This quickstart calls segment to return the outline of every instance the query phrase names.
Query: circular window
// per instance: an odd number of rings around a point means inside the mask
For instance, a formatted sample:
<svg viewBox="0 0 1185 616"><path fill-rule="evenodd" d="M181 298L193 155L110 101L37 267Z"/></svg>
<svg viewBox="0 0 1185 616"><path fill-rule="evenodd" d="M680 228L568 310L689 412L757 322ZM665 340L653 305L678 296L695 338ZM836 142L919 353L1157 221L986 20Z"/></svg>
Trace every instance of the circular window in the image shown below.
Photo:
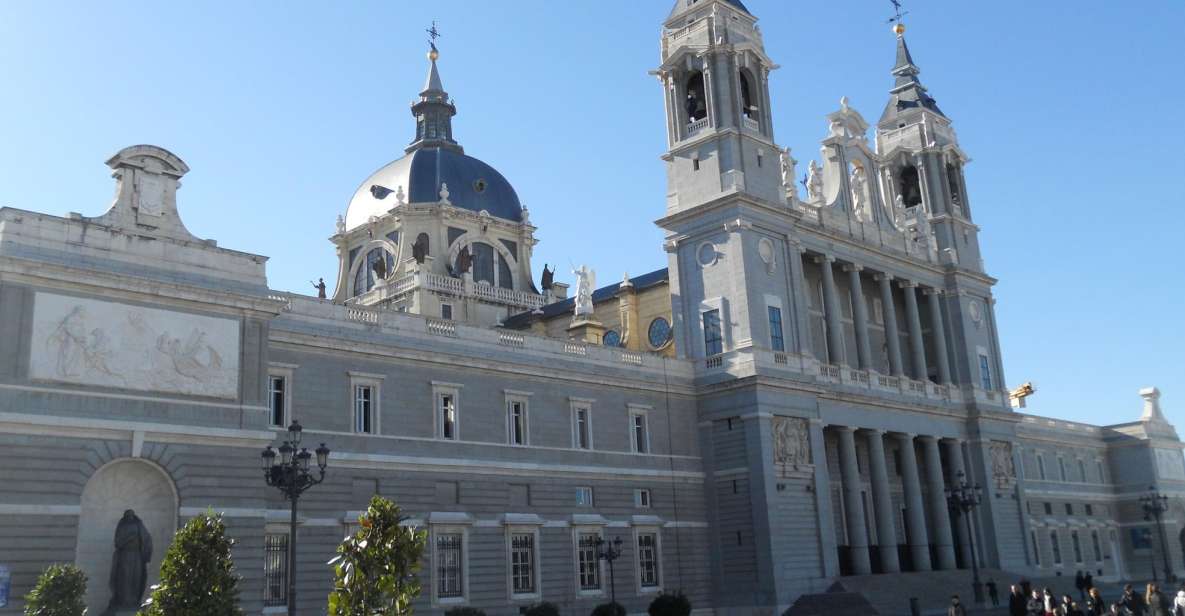
<svg viewBox="0 0 1185 616"><path fill-rule="evenodd" d="M621 346L621 336L619 332L615 330L607 330L602 338L603 345L609 347L617 347Z"/></svg>
<svg viewBox="0 0 1185 616"><path fill-rule="evenodd" d="M651 321L648 330L648 340L651 347L655 349L663 347L670 341L672 333L670 324L664 317L658 317Z"/></svg>
<svg viewBox="0 0 1185 616"><path fill-rule="evenodd" d="M478 193L483 193L487 187L487 182L483 179L478 179L473 183L474 190Z"/></svg>
<svg viewBox="0 0 1185 616"><path fill-rule="evenodd" d="M710 242L704 242L698 247L697 254L697 259L701 266L708 266L714 264L717 258L717 253L715 245Z"/></svg>

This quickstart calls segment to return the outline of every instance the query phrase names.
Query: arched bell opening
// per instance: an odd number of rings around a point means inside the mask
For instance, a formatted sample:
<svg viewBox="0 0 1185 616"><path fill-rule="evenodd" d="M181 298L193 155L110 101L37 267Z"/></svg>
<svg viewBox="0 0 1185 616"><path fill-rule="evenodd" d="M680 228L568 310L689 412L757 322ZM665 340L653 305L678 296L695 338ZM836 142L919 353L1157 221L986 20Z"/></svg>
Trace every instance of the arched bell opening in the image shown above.
<svg viewBox="0 0 1185 616"><path fill-rule="evenodd" d="M699 71L695 71L689 76L685 82L685 110L689 122L701 120L707 117L707 108L705 82L703 73Z"/></svg>
<svg viewBox="0 0 1185 616"><path fill-rule="evenodd" d="M901 168L899 174L898 189L898 194L902 197L904 205L908 208L922 204L922 196L920 182L920 176L917 168L911 164L907 164Z"/></svg>

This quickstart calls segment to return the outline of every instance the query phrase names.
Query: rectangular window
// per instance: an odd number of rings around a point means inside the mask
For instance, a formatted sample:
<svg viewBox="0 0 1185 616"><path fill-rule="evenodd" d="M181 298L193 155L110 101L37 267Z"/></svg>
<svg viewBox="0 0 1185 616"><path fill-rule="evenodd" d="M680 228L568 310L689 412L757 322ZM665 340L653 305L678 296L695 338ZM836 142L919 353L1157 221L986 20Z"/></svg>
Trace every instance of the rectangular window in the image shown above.
<svg viewBox="0 0 1185 616"><path fill-rule="evenodd" d="M699 171L700 169L700 159L696 158L692 160L693 164L693 170L695 171Z"/></svg>
<svg viewBox="0 0 1185 616"><path fill-rule="evenodd" d="M435 541L436 599L455 599L464 597L463 533L438 533Z"/></svg>
<svg viewBox="0 0 1185 616"><path fill-rule="evenodd" d="M576 487L576 506L587 507L593 507L593 491L591 487Z"/></svg>
<svg viewBox="0 0 1185 616"><path fill-rule="evenodd" d="M526 402L522 400L508 400L507 407L508 416L507 420L508 430L508 441L511 445L524 446L528 444L527 423L527 411Z"/></svg>
<svg viewBox="0 0 1185 616"><path fill-rule="evenodd" d="M981 385L984 390L990 391L993 389L989 359L986 355L980 354L979 357Z"/></svg>
<svg viewBox="0 0 1185 616"><path fill-rule="evenodd" d="M873 298L873 318L875 323L879 325L884 325L884 309L882 300L878 298Z"/></svg>
<svg viewBox="0 0 1185 616"><path fill-rule="evenodd" d="M1093 514L1093 505L1091 504L1085 504L1084 507L1086 516L1092 516Z"/></svg>
<svg viewBox="0 0 1185 616"><path fill-rule="evenodd" d="M269 397L270 425L274 427L286 427L286 417L287 379L283 376L273 375L269 377Z"/></svg>
<svg viewBox="0 0 1185 616"><path fill-rule="evenodd" d="M287 605L288 576L288 543L289 535L285 533L267 533L265 537L264 584L264 603L266 607Z"/></svg>
<svg viewBox="0 0 1185 616"><path fill-rule="evenodd" d="M1061 481L1066 483L1067 479L1067 474L1065 462L1063 458L1059 457L1058 459L1059 471L1059 476Z"/></svg>
<svg viewBox="0 0 1185 616"><path fill-rule="evenodd" d="M723 345L720 312L718 308L713 310L705 311L702 316L703 323L705 350L706 356L720 355L723 351Z"/></svg>
<svg viewBox="0 0 1185 616"><path fill-rule="evenodd" d="M785 350L781 309L779 307L769 306L768 311L771 341L771 350L778 352L784 352Z"/></svg>
<svg viewBox="0 0 1185 616"><path fill-rule="evenodd" d="M631 428L631 445L633 453L648 453L649 449L647 423L647 415L643 412L631 412L630 416Z"/></svg>
<svg viewBox="0 0 1185 616"><path fill-rule="evenodd" d="M1044 503L1044 511L1046 515L1052 515L1052 503L1048 502Z"/></svg>
<svg viewBox="0 0 1185 616"><path fill-rule="evenodd" d="M453 306L450 304L441 304L441 318L445 320L453 320Z"/></svg>
<svg viewBox="0 0 1185 616"><path fill-rule="evenodd" d="M1065 511L1067 516L1072 516L1073 514L1073 507L1072 503L1065 503Z"/></svg>
<svg viewBox="0 0 1185 616"><path fill-rule="evenodd" d="M573 446L578 449L592 449L590 418L590 408L586 405L574 405L572 414Z"/></svg>
<svg viewBox="0 0 1185 616"><path fill-rule="evenodd" d="M443 439L448 440L457 440L457 419L456 396L452 393L440 393L437 398L437 410L439 417L439 424L440 430L438 436Z"/></svg>
<svg viewBox="0 0 1185 616"><path fill-rule="evenodd" d="M1053 565L1062 565L1062 560L1058 535L1057 531L1051 531L1050 536Z"/></svg>
<svg viewBox="0 0 1185 616"><path fill-rule="evenodd" d="M637 553L638 563L639 583L642 589L653 589L660 586L660 575L657 533L646 532L638 534L638 549Z"/></svg>
<svg viewBox="0 0 1185 616"><path fill-rule="evenodd" d="M577 536L577 566L578 588L579 592L596 592L602 590L600 563L598 556L598 542L601 538L600 532L580 532Z"/></svg>
<svg viewBox="0 0 1185 616"><path fill-rule="evenodd" d="M1097 530L1092 530L1091 535L1092 545L1094 556L1096 562L1101 562L1103 559L1099 534Z"/></svg>
<svg viewBox="0 0 1185 616"><path fill-rule="evenodd" d="M516 595L532 594L536 592L535 574L536 570L535 563L535 533L526 533L512 533L510 539L511 579L512 593Z"/></svg>
<svg viewBox="0 0 1185 616"><path fill-rule="evenodd" d="M1073 530L1071 533L1071 539L1074 557L1076 563L1082 563L1083 561L1081 548L1079 534L1077 530Z"/></svg>
<svg viewBox="0 0 1185 616"><path fill-rule="evenodd" d="M1037 455L1038 474L1040 480L1046 480L1046 472L1044 460L1043 456Z"/></svg>
<svg viewBox="0 0 1185 616"><path fill-rule="evenodd" d="M1084 483L1087 481L1086 468L1085 464L1083 460L1079 459L1077 462L1079 476L1078 480Z"/></svg>
<svg viewBox="0 0 1185 616"><path fill-rule="evenodd" d="M355 432L357 433L370 434L374 432L374 387L370 385L356 385L354 390Z"/></svg>
<svg viewBox="0 0 1185 616"><path fill-rule="evenodd" d="M640 508L651 508L651 491L648 489L636 489L634 492L635 507Z"/></svg>
<svg viewBox="0 0 1185 616"><path fill-rule="evenodd" d="M1041 566L1040 547L1039 549L1038 536L1036 531L1031 531L1031 540L1033 549L1034 559L1034 564L1039 567Z"/></svg>

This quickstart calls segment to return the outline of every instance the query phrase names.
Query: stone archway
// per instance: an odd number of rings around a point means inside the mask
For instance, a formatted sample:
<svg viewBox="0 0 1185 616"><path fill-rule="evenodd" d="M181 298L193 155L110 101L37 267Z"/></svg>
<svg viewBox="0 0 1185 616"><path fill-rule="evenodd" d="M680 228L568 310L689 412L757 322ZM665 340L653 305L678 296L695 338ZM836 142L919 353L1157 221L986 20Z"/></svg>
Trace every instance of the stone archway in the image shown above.
<svg viewBox="0 0 1185 616"><path fill-rule="evenodd" d="M110 462L96 471L83 489L75 561L88 577L86 603L90 614L100 614L106 608L110 599L109 579L114 548L114 531L125 510L132 509L148 529L152 539L153 551L148 568L148 587L158 582L161 560L176 531L178 516L178 496L172 480L164 470L155 464L144 460L126 458Z"/></svg>

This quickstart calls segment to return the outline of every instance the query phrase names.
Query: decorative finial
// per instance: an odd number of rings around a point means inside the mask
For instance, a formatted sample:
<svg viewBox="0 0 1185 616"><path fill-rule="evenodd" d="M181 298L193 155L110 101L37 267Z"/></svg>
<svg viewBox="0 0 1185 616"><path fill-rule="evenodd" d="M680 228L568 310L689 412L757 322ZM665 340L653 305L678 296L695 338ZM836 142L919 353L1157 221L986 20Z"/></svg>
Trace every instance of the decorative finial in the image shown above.
<svg viewBox="0 0 1185 616"><path fill-rule="evenodd" d="M886 22L893 24L892 31L899 37L903 35L906 29L902 21L903 17L908 14L908 11L903 12L900 0L889 0L894 7L895 15Z"/></svg>
<svg viewBox="0 0 1185 616"><path fill-rule="evenodd" d="M442 203L449 204L449 199L450 193L448 188L447 183L442 183L440 192L438 193Z"/></svg>
<svg viewBox="0 0 1185 616"><path fill-rule="evenodd" d="M442 36L438 30L435 20L433 20L431 28L426 30L430 37L430 52L427 54L429 59L434 62L439 58L439 52L435 45L435 40Z"/></svg>
<svg viewBox="0 0 1185 616"><path fill-rule="evenodd" d="M841 109L844 111L849 111L849 100L847 96L842 96L840 100Z"/></svg>

